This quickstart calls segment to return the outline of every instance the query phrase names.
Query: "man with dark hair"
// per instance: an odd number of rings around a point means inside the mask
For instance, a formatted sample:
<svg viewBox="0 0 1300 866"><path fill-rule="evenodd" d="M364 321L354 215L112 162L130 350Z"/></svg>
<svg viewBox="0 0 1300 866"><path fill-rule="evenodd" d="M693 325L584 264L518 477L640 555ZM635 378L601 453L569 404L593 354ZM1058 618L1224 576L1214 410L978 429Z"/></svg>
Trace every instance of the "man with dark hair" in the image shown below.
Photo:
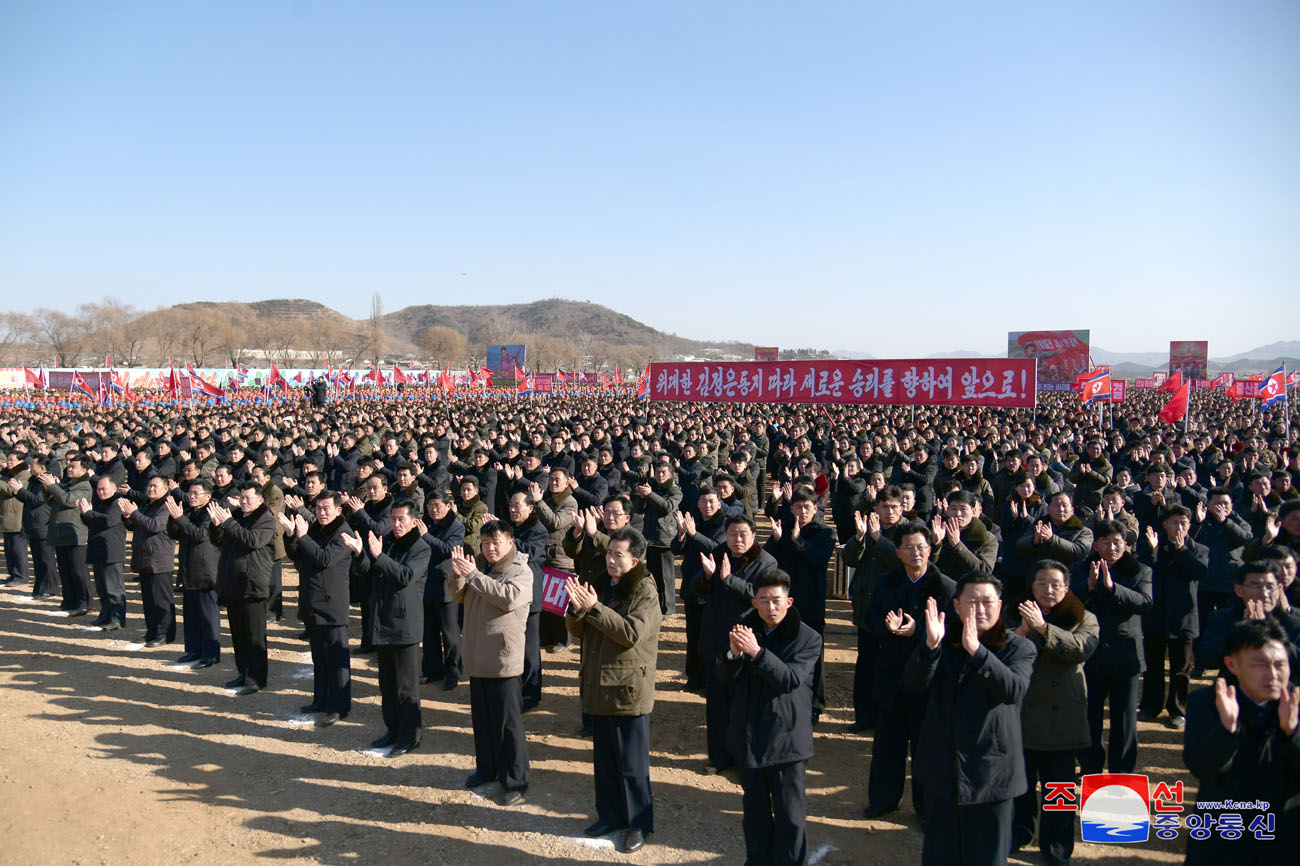
<svg viewBox="0 0 1300 866"><path fill-rule="evenodd" d="M284 532L285 546L298 571L300 605L310 644L313 667L313 699L301 711L320 714L315 721L316 726L326 727L347 716L351 708L350 656L347 636L348 610L348 585L353 553L344 536L349 530L343 512L341 495L334 492L324 492L315 498L313 505L316 520L310 523L300 514L276 516Z"/></svg>
<svg viewBox="0 0 1300 866"><path fill-rule="evenodd" d="M391 512L393 499L389 493L387 481L382 475L370 474L364 480L360 495L347 495L342 498L348 523L361 539L365 539L371 534L383 539L391 530ZM373 652L375 648L373 637L374 618L367 615L372 581L370 572L362 573L358 567L355 576L352 601L360 606L362 613L362 632L357 652L363 654ZM363 467L372 461L362 461L358 466Z"/></svg>
<svg viewBox="0 0 1300 866"><path fill-rule="evenodd" d="M925 829L921 863L925 866L1005 863L1011 842L1013 799L1027 790L1022 751L1020 705L1028 689L1037 652L1033 642L1006 629L1001 619L1001 582L990 574L970 573L958 580L953 600L956 617L949 619L932 596L926 601L924 642L917 645L904 669L904 686L914 692L927 692L929 699L914 762L914 779L923 785Z"/></svg>
<svg viewBox="0 0 1300 866"><path fill-rule="evenodd" d="M82 453L73 453L65 460L65 481L60 483L49 471L38 475L37 479L44 487L44 496L50 507L48 542L53 546L64 597L61 606L72 617L87 615L92 598L92 584L86 561L87 526L80 520L80 512L76 506L78 500L90 500L92 489L88 473L90 459Z"/></svg>
<svg viewBox="0 0 1300 866"><path fill-rule="evenodd" d="M967 490L957 490L947 496L943 516L936 512L931 523L931 532L935 539L932 558L940 571L946 574L966 574L972 572L992 574L997 561L998 539L978 518L982 506L975 494Z"/></svg>
<svg viewBox="0 0 1300 866"><path fill-rule="evenodd" d="M364 615L372 620L371 632L378 652L378 675L386 732L372 745L376 748L392 745L387 757L399 757L420 746L422 723L419 692L420 642L423 635L423 598L431 550L414 528L419 515L410 499L399 499L392 504L390 515L391 534L382 538L371 531L364 536L344 536L343 543L357 556L358 571L371 579L371 587Z"/></svg>
<svg viewBox="0 0 1300 866"><path fill-rule="evenodd" d="M266 508L261 486L249 481L239 491L239 515L232 516L232 512L215 499L208 504L211 540L220 548L217 585L219 600L226 606L238 673L227 685L239 695L251 695L266 687L268 672L266 637L266 605L270 594L276 520Z"/></svg>
<svg viewBox="0 0 1300 866"><path fill-rule="evenodd" d="M1169 725L1178 731L1184 728L1189 679L1194 660L1192 642L1199 634L1199 621L1196 608L1198 584L1207 574L1208 548L1190 539L1192 513L1181 504L1165 507L1160 520L1160 532L1151 526L1145 528L1144 543L1139 549L1139 559L1152 568L1152 607L1143 617L1144 654L1147 662L1138 719L1153 722L1160 714L1162 701L1169 713ZM1166 701L1165 664L1166 653L1169 659L1169 687Z"/></svg>
<svg viewBox="0 0 1300 866"><path fill-rule="evenodd" d="M1137 765L1137 735L1136 716L1140 674L1145 670L1141 618L1152 606L1151 570L1129 553L1125 526L1116 520L1096 524L1092 555L1072 567L1071 590L1099 620L1100 636L1098 648L1085 666L1088 696L1088 716L1093 747L1080 753L1080 767L1085 774L1100 773L1105 765L1111 773L1132 773ZM1107 700L1110 705L1109 747L1102 746L1102 727Z"/></svg>
<svg viewBox="0 0 1300 866"><path fill-rule="evenodd" d="M28 563L28 537L23 533L24 513L24 502L17 496L17 491L24 489L30 480L31 474L22 457L15 450L5 453L3 471L0 475L0 518L0 530L3 534L4 551L8 577L1 586L13 586L25 582L29 578Z"/></svg>
<svg viewBox="0 0 1300 866"><path fill-rule="evenodd" d="M654 465L651 479L634 486L635 510L644 514L644 533L648 546L646 563L658 587L662 614L667 618L676 610L676 568L670 545L677 532L676 513L682 501L682 493L675 480L673 466L667 458L661 458Z"/></svg>
<svg viewBox="0 0 1300 866"><path fill-rule="evenodd" d="M802 622L821 635L825 631L827 566L834 552L835 540L833 532L818 516L817 496L810 489L798 488L791 494L789 505L790 518L784 521L771 517L771 535L765 547L773 556L778 567L790 577L791 595ZM819 658L814 673L813 725L817 724L820 714L825 708L825 694L823 678L823 660Z"/></svg>
<svg viewBox="0 0 1300 866"><path fill-rule="evenodd" d="M782 571L772 571L754 579L753 611L743 617L728 633L728 649L718 662L720 677L733 684L734 692L726 743L740 770L747 863L800 864L807 860L805 768L813 753L813 669L822 655L822 637L801 621L790 594L790 581Z"/></svg>
<svg viewBox="0 0 1300 866"><path fill-rule="evenodd" d="M752 605L754 583L761 576L778 570L775 560L756 543L755 522L747 515L734 515L725 521L725 544L715 549L712 556L701 554L701 572L694 585L695 594L708 597L705 621L702 625L701 652L710 668L706 685L706 745L708 762L702 771L707 775L715 774L733 764L726 741L730 717L731 697L734 686L721 676L715 660L729 648L731 629Z"/></svg>
<svg viewBox="0 0 1300 866"><path fill-rule="evenodd" d="M1003 568L1007 577L1008 593L1013 598L1023 597L1027 591L1033 563L1043 558L1051 558L1071 566L1087 557L1093 544L1094 531L1075 514L1073 501L1069 493L1060 490L1048 497L1046 518L1036 522L1013 543L1013 552L1006 557Z"/></svg>
<svg viewBox="0 0 1300 866"><path fill-rule="evenodd" d="M957 585L931 562L933 536L922 521L910 521L899 528L897 550L901 565L881 577L872 596L867 615L868 625L880 641L875 681L877 717L868 784L869 804L863 812L866 818L878 818L897 809L902 796L909 752L913 758L912 800L918 814L925 815L923 787L915 777L917 741L926 711L927 697L921 690L902 689L904 666L924 637L917 623L922 622L928 602L938 604L940 609L946 609L954 596Z"/></svg>
<svg viewBox="0 0 1300 866"><path fill-rule="evenodd" d="M695 509L699 519L690 511L677 512L678 532L671 545L672 552L682 558L682 574L681 595L685 611L686 655L684 665L687 691L702 691L706 686L709 668L700 653L701 635L707 598L696 595L694 587L702 572L702 556L710 557L726 540L725 519L720 499L714 487L707 482L699 483Z"/></svg>
<svg viewBox="0 0 1300 866"><path fill-rule="evenodd" d="M1198 689L1189 696L1186 732L1183 751L1184 762L1199 782L1197 800L1248 803L1268 802L1264 810L1238 809L1243 830L1236 839L1217 828L1204 839L1188 838L1186 862L1191 866L1234 864L1293 864L1300 835L1300 689L1290 684L1294 676L1285 634L1275 621L1251 619L1234 624L1225 637L1223 663L1229 677L1216 678L1214 686Z"/></svg>
<svg viewBox="0 0 1300 866"><path fill-rule="evenodd" d="M540 506L535 506L527 492L518 489L509 496L506 520L513 532L516 549L528 556L528 565L533 577L533 593L526 626L522 688L523 711L527 712L536 708L542 700L543 665L541 655L541 622L544 587L544 567L548 557L547 550L552 533L540 519Z"/></svg>
<svg viewBox="0 0 1300 866"><path fill-rule="evenodd" d="M211 539L208 507L212 494L211 479L197 478L187 488L185 509L169 496L165 502L169 515L168 534L178 540L178 579L183 589L182 599L184 654L177 659L177 663L195 662L195 668L212 667L220 657L219 605L216 588L219 552Z"/></svg>
<svg viewBox="0 0 1300 866"><path fill-rule="evenodd" d="M589 836L600 836L627 826L623 851L634 852L644 845L645 835L654 831L654 815L649 773L649 714L653 710L660 618L658 594L644 564L646 545L643 535L626 527L609 534L605 573L591 585L568 578L569 607L565 619L568 630L581 641L580 693L584 715L591 719L597 820L583 831Z"/></svg>
<svg viewBox="0 0 1300 866"><path fill-rule="evenodd" d="M124 628L126 615L126 595L124 573L126 534L123 522L123 512L118 506L118 488L108 476L96 479L94 503L77 500L77 507L88 530L86 559L93 571L96 590L100 601L100 616L92 623L108 631Z"/></svg>
<svg viewBox="0 0 1300 866"><path fill-rule="evenodd" d="M1283 605L1282 579L1281 570L1276 563L1264 559L1244 563L1238 570L1234 586L1237 600L1235 604L1215 612L1210 616L1197 648L1197 664L1207 671L1219 669L1226 652L1226 637L1236 623L1247 620L1271 621L1276 623L1284 634L1291 663L1291 675L1300 685L1300 612L1286 609Z"/></svg>
<svg viewBox="0 0 1300 866"><path fill-rule="evenodd" d="M464 525L456 514L452 497L445 490L430 490L426 497L427 523L416 523L416 529L430 549L429 570L425 584L423 602L425 612L422 648L422 682L442 680L444 690L450 691L458 686L463 672L459 615L460 606L447 597L445 579L450 569L451 554L454 549L462 549L465 533Z"/></svg>
<svg viewBox="0 0 1300 866"><path fill-rule="evenodd" d="M447 591L451 600L464 603L464 667L470 678L471 720L474 736L476 770L465 781L466 788L476 788L496 779L503 787L502 805L514 805L521 801L530 779L522 712L521 679L527 614L532 594L533 577L527 565L527 557L515 549L511 528L500 520L483 525L480 536L482 551L481 568L470 556L452 551L452 574L447 577Z"/></svg>
<svg viewBox="0 0 1300 866"><path fill-rule="evenodd" d="M146 625L145 646L150 648L174 642L176 635L176 611L174 601L174 578L175 542L167 533L170 518L167 503L172 502L166 483L161 476L150 476L142 495L138 493L119 498L117 502L125 523L132 529L132 568L138 576Z"/></svg>

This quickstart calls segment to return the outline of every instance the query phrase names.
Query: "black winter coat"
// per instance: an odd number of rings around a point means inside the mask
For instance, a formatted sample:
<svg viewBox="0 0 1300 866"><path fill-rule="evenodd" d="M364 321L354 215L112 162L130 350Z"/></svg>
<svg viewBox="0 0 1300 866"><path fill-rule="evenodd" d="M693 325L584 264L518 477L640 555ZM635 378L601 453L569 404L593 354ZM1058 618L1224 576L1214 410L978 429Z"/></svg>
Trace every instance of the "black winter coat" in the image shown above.
<svg viewBox="0 0 1300 866"><path fill-rule="evenodd" d="M1171 638L1195 638L1199 636L1197 593L1199 583L1207 575L1208 551L1205 545L1194 542L1189 538L1181 549L1174 548L1162 535L1155 550L1151 550L1144 537L1139 546L1139 560L1152 569L1152 606L1143 617L1143 634Z"/></svg>
<svg viewBox="0 0 1300 866"><path fill-rule="evenodd" d="M219 548L217 583L219 601L224 604L269 598L274 558L275 520L264 503L251 513L236 512L220 525L209 525L210 538Z"/></svg>
<svg viewBox="0 0 1300 866"><path fill-rule="evenodd" d="M444 566L450 559L452 550L464 546L465 527L454 511L450 511L442 521L428 524L428 532L421 537L430 550L430 555L427 578L425 584L423 599L426 604L447 602Z"/></svg>
<svg viewBox="0 0 1300 866"><path fill-rule="evenodd" d="M174 564L175 544L168 534L169 513L164 498L154 502L146 501L123 522L133 530L131 567L138 575L149 574L171 574Z"/></svg>
<svg viewBox="0 0 1300 866"><path fill-rule="evenodd" d="M530 613L541 612L544 593L544 576L543 567L547 560L546 551L551 534L535 513L520 526L511 525L517 550L527 555L529 568L533 575L533 595L529 609Z"/></svg>
<svg viewBox="0 0 1300 866"><path fill-rule="evenodd" d="M701 555L705 555L712 558L716 549L725 543L725 514L721 510L712 518L707 520L696 517L696 533L683 538L675 537L670 546L672 553L682 558L681 571L681 597L684 603L702 605L707 604L708 600L707 594L696 595L695 584L702 576L703 569Z"/></svg>
<svg viewBox="0 0 1300 866"><path fill-rule="evenodd" d="M753 630L761 649L755 658L730 659L725 651L717 660L719 677L735 684L726 739L727 748L739 766L750 768L770 767L811 758L814 752L812 727L813 673L822 650L822 638L815 630L801 622L797 610L791 608L777 627L769 632L757 612L752 610L740 622Z"/></svg>
<svg viewBox="0 0 1300 866"><path fill-rule="evenodd" d="M753 610L754 584L758 577L779 570L776 561L755 542L745 554L738 558L732 555L724 543L717 548L713 557L718 564L712 577L706 577L702 569L692 587L697 597L707 597L708 602L701 626L700 652L706 663L710 665L729 648L728 631L748 612ZM721 575L721 563L724 556L730 560L731 574L724 579Z"/></svg>
<svg viewBox="0 0 1300 866"><path fill-rule="evenodd" d="M1196 541L1208 548L1208 564L1207 577L1200 582L1198 590L1228 593L1233 591L1237 571L1243 563L1243 552L1254 536L1248 523L1234 513L1221 523L1210 515L1201 524L1195 536Z"/></svg>
<svg viewBox="0 0 1300 866"><path fill-rule="evenodd" d="M349 577L353 555L344 542L344 534L351 534L346 520L340 516L327 525L312 524L304 537L286 533L284 538L286 551L293 560L299 573L300 616L307 625L328 627L347 626L349 613Z"/></svg>
<svg viewBox="0 0 1300 866"><path fill-rule="evenodd" d="M81 519L88 529L86 556L87 563L99 565L124 562L126 533L123 523L122 513L117 504L118 498L115 494L107 500L101 500L97 497L91 501L92 510L81 515Z"/></svg>
<svg viewBox="0 0 1300 866"><path fill-rule="evenodd" d="M1143 644L1142 617L1152 606L1152 577L1150 568L1140 563L1127 552L1110 571L1114 586L1112 590L1106 591L1100 577L1094 590L1087 587L1092 562L1097 561L1096 553L1071 568L1071 590L1097 618L1100 626L1100 638L1097 650L1085 665L1085 670L1119 676L1133 676L1146 670Z"/></svg>
<svg viewBox="0 0 1300 866"><path fill-rule="evenodd" d="M212 541L210 521L206 508L192 509L187 508L181 518L169 520L168 534L179 541L178 562L178 575L185 590L204 591L215 589L219 557L219 549Z"/></svg>
<svg viewBox="0 0 1300 866"><path fill-rule="evenodd" d="M827 585L827 567L836 543L833 531L817 516L808 525L802 528L797 539L793 537L793 518L784 522L782 536L778 541L770 537L764 547L772 555L780 569L789 575L791 583L790 594L804 622L820 633L824 627Z"/></svg>
<svg viewBox="0 0 1300 866"><path fill-rule="evenodd" d="M904 668L918 645L924 640L925 614L928 599L934 598L940 610L949 610L956 590L956 582L941 573L937 567L931 564L925 574L913 584L902 566L881 576L869 602L866 627L881 641L878 652L874 697L878 704L891 705L901 692ZM911 637L901 637L890 632L885 623L885 614L900 609L910 615L916 624Z"/></svg>
<svg viewBox="0 0 1300 866"><path fill-rule="evenodd" d="M361 572L372 580L371 590L365 615L372 618L373 641L375 645L409 645L418 643L423 639L424 618L423 595L431 552L428 545L413 531L399 539L390 536L384 539L384 550L376 559L366 547L358 559Z"/></svg>
<svg viewBox="0 0 1300 866"><path fill-rule="evenodd" d="M924 785L925 797L959 805L993 803L1014 798L1027 791L1022 744L1020 712L1030 681L1037 652L1032 642L1006 630L1000 622L980 636L981 647L970 656L961 645L961 622L955 615L947 617L945 636L939 647L931 650L922 639L904 668L904 686L915 691L929 690L929 700L916 748L913 776ZM925 630L923 620L918 625L919 633Z"/></svg>

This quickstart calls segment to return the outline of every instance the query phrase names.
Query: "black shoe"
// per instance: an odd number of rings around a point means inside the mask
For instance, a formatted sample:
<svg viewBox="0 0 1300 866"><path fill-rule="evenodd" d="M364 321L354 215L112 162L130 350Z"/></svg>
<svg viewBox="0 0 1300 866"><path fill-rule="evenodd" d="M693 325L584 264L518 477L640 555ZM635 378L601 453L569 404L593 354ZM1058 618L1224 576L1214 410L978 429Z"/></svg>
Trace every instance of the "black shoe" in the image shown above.
<svg viewBox="0 0 1300 866"><path fill-rule="evenodd" d="M495 780L494 779L480 774L476 772L467 777L464 783L464 787L468 789L477 788Z"/></svg>
<svg viewBox="0 0 1300 866"><path fill-rule="evenodd" d="M417 749L422 741L418 738L413 741L406 743L396 743L386 756L389 758L397 758Z"/></svg>
<svg viewBox="0 0 1300 866"><path fill-rule="evenodd" d="M256 693L261 690L258 685L251 683L247 683L234 692L239 696L246 696Z"/></svg>
<svg viewBox="0 0 1300 866"><path fill-rule="evenodd" d="M314 702L300 707L300 712L306 714L312 714L319 713L324 711L324 706Z"/></svg>
<svg viewBox="0 0 1300 866"><path fill-rule="evenodd" d="M450 691L456 689L458 686L460 681L458 677L448 677L444 679L442 688L446 691Z"/></svg>
<svg viewBox="0 0 1300 866"><path fill-rule="evenodd" d="M511 790L503 793L498 801L500 805L508 807L513 806L519 803L523 800L523 792L516 790Z"/></svg>
<svg viewBox="0 0 1300 866"><path fill-rule="evenodd" d="M1142 710L1136 714L1137 721L1142 722L1155 722L1159 716L1158 712L1153 713L1153 712Z"/></svg>
<svg viewBox="0 0 1300 866"><path fill-rule="evenodd" d="M102 614L91 623L92 626L101 627L105 626L111 619L110 617L107 617Z"/></svg>
<svg viewBox="0 0 1300 866"><path fill-rule="evenodd" d="M212 667L216 662L215 658L201 659L194 667L196 669L200 669Z"/></svg>
<svg viewBox="0 0 1300 866"><path fill-rule="evenodd" d="M1167 723L1169 727L1175 730L1184 730L1186 727L1186 719L1182 716L1171 716Z"/></svg>
<svg viewBox="0 0 1300 866"><path fill-rule="evenodd" d="M33 593L32 598L34 600L44 600L49 598L53 595L49 593Z"/></svg>
<svg viewBox="0 0 1300 866"><path fill-rule="evenodd" d="M867 806L863 811L863 817L869 819L875 819L896 811L897 807L888 808L877 806Z"/></svg>
<svg viewBox="0 0 1300 866"><path fill-rule="evenodd" d="M70 619L87 615L92 611L85 607L79 607L79 608L72 610L67 614Z"/></svg>
<svg viewBox="0 0 1300 866"><path fill-rule="evenodd" d="M628 830L625 840L623 851L627 853L631 853L641 849L644 845L645 841L645 836L642 830L636 829Z"/></svg>
<svg viewBox="0 0 1300 866"><path fill-rule="evenodd" d="M702 769L702 774L711 776L719 773L721 768L713 764L706 764Z"/></svg>
<svg viewBox="0 0 1300 866"><path fill-rule="evenodd" d="M198 661L201 659L201 655L197 653L187 652L176 659L174 663L177 664L186 664L192 662Z"/></svg>
<svg viewBox="0 0 1300 866"><path fill-rule="evenodd" d="M308 631L304 630L294 636L295 639L305 641L309 641L310 637Z"/></svg>
<svg viewBox="0 0 1300 866"><path fill-rule="evenodd" d="M153 639L146 640L144 644L145 648L155 648L166 645L167 641L162 638L151 638Z"/></svg>
<svg viewBox="0 0 1300 866"><path fill-rule="evenodd" d="M225 688L238 688L244 686L246 682L246 676L242 674L225 684Z"/></svg>
<svg viewBox="0 0 1300 866"><path fill-rule="evenodd" d="M340 717L338 713L329 712L318 716L315 721L315 727L320 728L328 727L339 721Z"/></svg>
<svg viewBox="0 0 1300 866"><path fill-rule="evenodd" d="M389 730L383 735L372 742L370 747L375 749L384 748L391 746L396 742L397 736L395 732Z"/></svg>
<svg viewBox="0 0 1300 866"><path fill-rule="evenodd" d="M125 627L120 623L115 621L111 621L101 626L104 631L114 631L123 629Z"/></svg>
<svg viewBox="0 0 1300 866"><path fill-rule="evenodd" d="M598 820L584 829L584 835L591 838L600 837L621 829L626 829L626 825L607 823Z"/></svg>

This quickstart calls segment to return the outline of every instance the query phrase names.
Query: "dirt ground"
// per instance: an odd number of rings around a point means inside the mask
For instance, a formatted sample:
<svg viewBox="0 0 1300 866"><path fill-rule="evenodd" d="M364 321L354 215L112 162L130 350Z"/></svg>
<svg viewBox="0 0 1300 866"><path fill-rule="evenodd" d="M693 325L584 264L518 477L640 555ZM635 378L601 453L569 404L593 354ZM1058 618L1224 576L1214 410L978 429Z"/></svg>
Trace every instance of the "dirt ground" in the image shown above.
<svg viewBox="0 0 1300 866"><path fill-rule="evenodd" d="M5 841L1 861L11 864L217 864L274 860L286 864L571 863L614 860L638 863L742 863L740 787L730 777L704 777L703 697L680 690L685 624L680 612L664 624L659 661L659 689L651 727L656 831L636 855L618 853L610 840L586 840L580 831L593 817L589 741L578 737L577 653L544 654L545 697L539 709L526 716L532 785L524 803L509 809L460 786L472 767L467 686L445 693L438 684L423 687L425 734L421 749L392 761L366 750L382 728L374 656L353 658L354 706L349 719L318 731L297 709L311 698L311 668L306 646L291 621L269 627L270 690L237 698L221 686L235 675L227 634L220 665L201 671L170 666L181 646L144 650L138 591L132 586L126 632L87 631L89 617L73 620L58 616L55 603L31 600L27 587L0 589L0 833ZM846 732L855 642L846 601L832 601L827 634L827 712L816 732L816 755L807 769L809 851L817 864L894 864L920 861L919 821L908 809L874 822L862 818L871 739ZM1180 760L1180 735L1157 724L1141 726L1141 760L1153 779L1192 783ZM1075 859L1089 863L1167 863L1182 860L1182 840L1130 846L1078 845ZM295 574L286 568L286 590L295 586ZM1013 862L1037 863L1036 852Z"/></svg>

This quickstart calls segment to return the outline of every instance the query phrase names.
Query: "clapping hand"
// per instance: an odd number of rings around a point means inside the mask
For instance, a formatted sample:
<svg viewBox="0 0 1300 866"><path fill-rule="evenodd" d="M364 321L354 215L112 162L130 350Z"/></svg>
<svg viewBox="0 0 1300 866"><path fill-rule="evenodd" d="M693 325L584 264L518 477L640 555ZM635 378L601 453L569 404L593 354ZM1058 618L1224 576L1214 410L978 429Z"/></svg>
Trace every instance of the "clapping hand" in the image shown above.
<svg viewBox="0 0 1300 866"><path fill-rule="evenodd" d="M783 536L783 528L781 522L775 517L769 518L771 532L771 536L774 541L780 541Z"/></svg>
<svg viewBox="0 0 1300 866"><path fill-rule="evenodd" d="M278 523L286 534L293 534L295 530L294 520L284 513L280 513L276 515L276 517Z"/></svg>
<svg viewBox="0 0 1300 866"><path fill-rule="evenodd" d="M1237 733L1239 714L1239 707L1235 687L1229 684L1225 678L1216 678L1215 683L1215 704L1222 726L1230 733ZM1279 702L1279 715L1282 710L1281 702ZM1294 722L1292 728L1294 731Z"/></svg>
<svg viewBox="0 0 1300 866"><path fill-rule="evenodd" d="M170 496L164 497L164 504L169 516L173 519L178 519L182 517L183 511L182 505Z"/></svg>
<svg viewBox="0 0 1300 866"><path fill-rule="evenodd" d="M1145 530L1145 537L1148 544L1153 551L1157 548L1159 539L1157 533L1153 527L1149 526Z"/></svg>
<svg viewBox="0 0 1300 866"><path fill-rule="evenodd" d="M598 602L596 591L588 584L582 583L575 577L566 578L566 588L571 609L577 614L582 614L590 610Z"/></svg>
<svg viewBox="0 0 1300 866"><path fill-rule="evenodd" d="M1045 625L1045 620L1037 603L1032 600L1026 600L1017 607L1023 621L1021 627L1025 629L1022 635L1028 631L1042 629Z"/></svg>
<svg viewBox="0 0 1300 866"><path fill-rule="evenodd" d="M1034 544L1038 544L1050 540L1053 536L1053 531L1050 522L1040 520L1035 526L1035 533Z"/></svg>
<svg viewBox="0 0 1300 866"><path fill-rule="evenodd" d="M207 508L211 523L215 526L219 526L231 517L231 511L215 501L209 501Z"/></svg>
<svg viewBox="0 0 1300 866"><path fill-rule="evenodd" d="M973 656L980 648L978 627L976 611L972 608L962 622L962 647L968 654Z"/></svg>
<svg viewBox="0 0 1300 866"><path fill-rule="evenodd" d="M118 498L117 504L124 517L129 517L135 513L138 510L136 505L128 499L124 498Z"/></svg>
<svg viewBox="0 0 1300 866"><path fill-rule="evenodd" d="M367 544L368 550L372 558L376 558L380 556L382 552L382 539L376 535L373 531L368 532Z"/></svg>
<svg viewBox="0 0 1300 866"><path fill-rule="evenodd" d="M475 564L473 558L467 554L459 547L453 547L451 557L452 569L455 576L460 578L464 578L475 571Z"/></svg>
<svg viewBox="0 0 1300 866"><path fill-rule="evenodd" d="M756 657L760 650L755 634L748 626L737 624L731 630L728 635L729 647L732 655L739 657L743 655L752 658Z"/></svg>
<svg viewBox="0 0 1300 866"><path fill-rule="evenodd" d="M901 609L894 611L888 611L885 615L885 623L888 630L893 634L900 637L911 637L915 630L915 621L913 617Z"/></svg>
<svg viewBox="0 0 1300 866"><path fill-rule="evenodd" d="M85 514L91 510L90 502L82 498L78 498L74 504L80 514Z"/></svg>
<svg viewBox="0 0 1300 866"><path fill-rule="evenodd" d="M343 534L342 539L346 547L355 555L361 553L363 548L363 543L359 535L351 534Z"/></svg>
<svg viewBox="0 0 1300 866"><path fill-rule="evenodd" d="M926 632L925 642L929 649L937 649L942 641L946 628L943 615L939 610L936 598L930 597L927 601L925 616Z"/></svg>

